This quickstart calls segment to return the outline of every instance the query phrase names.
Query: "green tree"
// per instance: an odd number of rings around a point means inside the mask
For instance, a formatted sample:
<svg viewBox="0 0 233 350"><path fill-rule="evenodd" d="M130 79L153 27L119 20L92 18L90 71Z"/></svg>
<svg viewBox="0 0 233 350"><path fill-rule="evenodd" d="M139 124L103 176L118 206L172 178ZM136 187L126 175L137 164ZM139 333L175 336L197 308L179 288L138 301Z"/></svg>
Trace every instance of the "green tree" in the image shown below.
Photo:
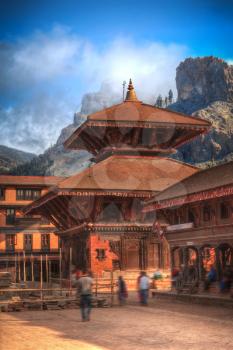
<svg viewBox="0 0 233 350"><path fill-rule="evenodd" d="M170 89L168 93L168 100L169 104L172 104L173 102L173 91Z"/></svg>

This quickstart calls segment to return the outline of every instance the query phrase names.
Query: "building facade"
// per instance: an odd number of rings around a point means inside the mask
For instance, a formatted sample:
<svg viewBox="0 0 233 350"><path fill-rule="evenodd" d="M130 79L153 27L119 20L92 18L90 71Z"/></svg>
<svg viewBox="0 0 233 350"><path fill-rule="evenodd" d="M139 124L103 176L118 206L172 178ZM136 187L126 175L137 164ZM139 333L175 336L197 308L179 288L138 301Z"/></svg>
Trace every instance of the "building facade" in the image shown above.
<svg viewBox="0 0 233 350"><path fill-rule="evenodd" d="M56 185L62 178L57 177L29 176L12 176L2 175L0 178L0 269L11 271L15 281L24 280L39 280L40 276L40 270L41 256L43 261L43 269L46 270L46 263L52 275L56 275L59 271L58 261L59 259L59 238L54 234L55 228L53 224L38 215L25 216L23 212L23 208L49 191L49 187Z"/></svg>
<svg viewBox="0 0 233 350"><path fill-rule="evenodd" d="M222 279L223 273L227 266L233 267L233 165L233 161L225 164L219 165L199 172L183 180L178 184L172 186L156 196L153 200L146 204L144 211L148 213L154 213L158 217L162 215L167 217L167 225L165 231L165 235L170 247L171 261L171 265L172 269L180 269L182 264L187 268L193 266L197 272L199 280L203 280L210 269L210 265L214 265L217 271L218 279Z"/></svg>

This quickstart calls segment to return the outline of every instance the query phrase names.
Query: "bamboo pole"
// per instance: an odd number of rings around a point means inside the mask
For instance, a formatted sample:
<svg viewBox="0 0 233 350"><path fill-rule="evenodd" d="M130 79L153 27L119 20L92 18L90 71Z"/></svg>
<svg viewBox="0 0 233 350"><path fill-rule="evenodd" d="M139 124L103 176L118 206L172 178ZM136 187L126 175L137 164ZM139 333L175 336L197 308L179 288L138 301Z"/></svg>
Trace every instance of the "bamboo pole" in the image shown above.
<svg viewBox="0 0 233 350"><path fill-rule="evenodd" d="M26 276L26 262L25 251L23 251L23 267L24 277L24 281L25 283L27 279Z"/></svg>

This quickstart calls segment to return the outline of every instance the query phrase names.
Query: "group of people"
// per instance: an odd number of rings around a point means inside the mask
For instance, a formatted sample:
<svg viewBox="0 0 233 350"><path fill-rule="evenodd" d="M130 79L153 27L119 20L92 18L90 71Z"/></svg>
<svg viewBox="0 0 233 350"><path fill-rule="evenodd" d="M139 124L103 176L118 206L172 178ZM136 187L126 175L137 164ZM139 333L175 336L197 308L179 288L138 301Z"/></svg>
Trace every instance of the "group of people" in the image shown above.
<svg viewBox="0 0 233 350"><path fill-rule="evenodd" d="M140 304L146 306L148 303L149 292L150 286L150 279L147 275L145 271L141 271L140 275L138 277L137 281L137 285L139 300ZM124 305L128 296L127 288L126 283L122 276L119 276L117 286L118 284L118 295L119 303L120 305Z"/></svg>
<svg viewBox="0 0 233 350"><path fill-rule="evenodd" d="M85 322L90 321L91 308L92 302L92 295L93 279L91 271L83 271L82 275L76 275L77 279L75 284L77 288L77 292L80 298L80 306L82 321ZM149 292L150 286L150 279L147 275L145 271L142 271L139 276L137 280L137 284L139 300L140 304L146 306L148 303ZM127 297L128 299L128 292L126 283L123 277L119 275L117 284L118 290L118 297L119 303L122 307L126 302Z"/></svg>
<svg viewBox="0 0 233 350"><path fill-rule="evenodd" d="M226 265L222 272L220 282L219 284L220 292L229 292L233 283L233 269L230 265ZM183 264L180 269L173 269L172 273L172 277L173 285L176 286L180 279L187 279L187 273L185 276L185 272L188 272L188 277L193 279L194 280L198 278L194 273L190 272L190 266L188 271L185 271L184 266ZM204 291L208 291L213 283L217 282L218 278L217 271L214 265L212 263L209 268L205 275L204 284Z"/></svg>
<svg viewBox="0 0 233 350"><path fill-rule="evenodd" d="M220 292L224 293L225 292L229 292L231 289L233 282L233 269L230 265L226 265L222 273L222 276L220 282ZM209 289L212 283L217 281L217 272L214 266L215 265L211 265L210 269L206 276L204 284L204 289L207 290Z"/></svg>

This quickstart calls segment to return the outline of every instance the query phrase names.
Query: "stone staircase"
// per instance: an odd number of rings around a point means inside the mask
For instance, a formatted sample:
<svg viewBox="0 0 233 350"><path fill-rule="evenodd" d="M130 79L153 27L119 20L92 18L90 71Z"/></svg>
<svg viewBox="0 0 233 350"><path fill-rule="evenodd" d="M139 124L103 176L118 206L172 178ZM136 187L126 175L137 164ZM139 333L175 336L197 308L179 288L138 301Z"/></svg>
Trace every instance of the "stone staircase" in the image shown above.
<svg viewBox="0 0 233 350"><path fill-rule="evenodd" d="M147 274L151 279L151 288L153 289L162 290L166 291L171 290L171 275L169 270L159 270L162 274L162 279L156 280L152 279L153 276L155 272L155 269L148 269L147 272L146 270ZM139 277L141 271L139 270L115 270L113 273L113 278L114 282L116 282L118 278L118 276L122 276L126 282L128 290L133 291L137 290L137 283L138 275ZM104 271L102 275L102 279L111 279L111 271Z"/></svg>

